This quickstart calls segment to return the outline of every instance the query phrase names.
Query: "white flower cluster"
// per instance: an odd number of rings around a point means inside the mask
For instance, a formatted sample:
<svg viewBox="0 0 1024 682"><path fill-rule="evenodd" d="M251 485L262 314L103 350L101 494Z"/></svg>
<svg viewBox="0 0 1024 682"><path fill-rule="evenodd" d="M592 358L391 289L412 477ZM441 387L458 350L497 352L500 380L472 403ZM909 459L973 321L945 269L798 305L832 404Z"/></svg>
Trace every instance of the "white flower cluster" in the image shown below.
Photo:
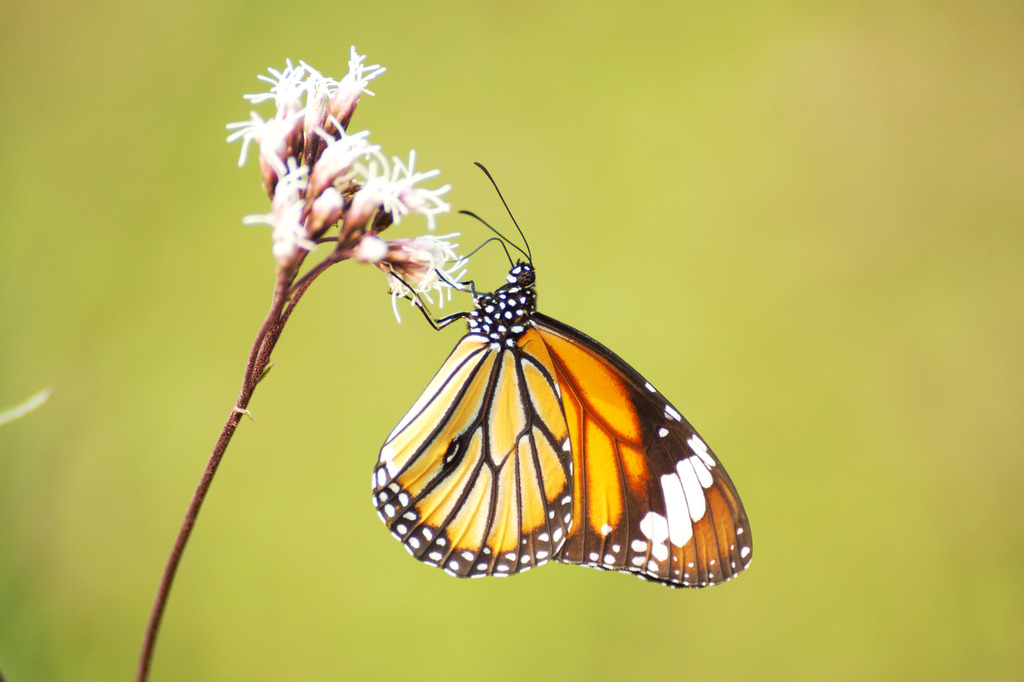
<svg viewBox="0 0 1024 682"><path fill-rule="evenodd" d="M369 143L369 131L348 132L348 126L362 94L374 94L366 86L386 70L378 65L367 66L353 46L347 74L340 80L329 79L305 62L286 62L285 70L268 69L269 74L258 77L270 86L268 91L243 96L252 105L274 102L275 116L266 120L253 111L249 120L228 124L228 142L242 141L238 165L244 165L252 143L258 146L263 185L271 198L270 213L246 216L244 223L271 225L274 255L280 269L295 268L331 227L340 225L336 249L375 265L387 274L394 297L410 297L416 304L421 296L431 301L430 291L451 289L463 272L464 260L456 257L453 244L447 241L452 235L385 242L377 234L410 213L424 214L430 231L436 228L436 216L451 209L441 197L449 191L450 185L429 189L419 185L438 176L439 170L416 172L416 152L410 151L407 160L383 155L379 146Z"/></svg>

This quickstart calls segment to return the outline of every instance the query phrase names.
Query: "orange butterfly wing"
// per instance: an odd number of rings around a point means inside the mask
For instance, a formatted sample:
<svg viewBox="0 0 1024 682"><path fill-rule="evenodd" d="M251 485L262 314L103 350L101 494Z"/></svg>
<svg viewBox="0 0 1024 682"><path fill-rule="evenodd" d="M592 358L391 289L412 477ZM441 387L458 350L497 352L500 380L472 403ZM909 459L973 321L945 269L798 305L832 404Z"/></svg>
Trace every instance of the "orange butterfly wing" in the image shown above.
<svg viewBox="0 0 1024 682"><path fill-rule="evenodd" d="M718 459L681 414L636 371L608 349L584 334L537 312L531 319L551 358L553 372L559 384L574 462L573 525L557 557L562 562L633 573L672 586L702 587L728 581L750 564L752 545L749 522L733 484Z"/></svg>

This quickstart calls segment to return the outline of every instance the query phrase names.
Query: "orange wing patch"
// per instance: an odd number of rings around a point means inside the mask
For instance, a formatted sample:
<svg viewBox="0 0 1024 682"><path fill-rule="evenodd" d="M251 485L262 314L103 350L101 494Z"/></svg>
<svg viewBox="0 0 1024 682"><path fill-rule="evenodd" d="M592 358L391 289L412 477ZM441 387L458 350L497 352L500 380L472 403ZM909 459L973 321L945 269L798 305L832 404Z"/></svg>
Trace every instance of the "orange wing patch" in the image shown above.
<svg viewBox="0 0 1024 682"><path fill-rule="evenodd" d="M551 334L543 334L543 339L557 365L571 370L562 374L560 380L572 387L574 393L590 414L601 415L603 423L616 440L639 446L641 442L641 430L637 413L632 407L629 387L624 376L597 354L565 337Z"/></svg>
<svg viewBox="0 0 1024 682"><path fill-rule="evenodd" d="M749 564L751 550L749 524L728 475L690 425L650 384L610 350L566 325L537 314L533 323L551 355L570 435L575 472L572 530L558 557L560 561L634 573L641 577L678 587L712 585L728 580Z"/></svg>

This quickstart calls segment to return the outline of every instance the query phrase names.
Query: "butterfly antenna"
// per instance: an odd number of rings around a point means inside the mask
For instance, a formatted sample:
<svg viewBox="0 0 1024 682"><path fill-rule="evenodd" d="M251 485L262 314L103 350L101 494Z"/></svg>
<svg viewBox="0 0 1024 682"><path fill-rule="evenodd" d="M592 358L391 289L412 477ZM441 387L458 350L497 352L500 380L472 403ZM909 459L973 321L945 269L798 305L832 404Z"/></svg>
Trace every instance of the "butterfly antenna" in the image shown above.
<svg viewBox="0 0 1024 682"><path fill-rule="evenodd" d="M517 222L495 181L491 174L483 164L479 162L474 162L475 165L483 171L494 187L508 214L524 242L526 249L525 254L532 265L532 256L528 242L523 232ZM517 248L522 254L523 250Z"/></svg>
<svg viewBox="0 0 1024 682"><path fill-rule="evenodd" d="M498 242L505 252L511 266L513 262L504 239L499 237L491 237L486 240L471 252L464 257L468 260L490 242Z"/></svg>
<svg viewBox="0 0 1024 682"><path fill-rule="evenodd" d="M532 259L529 253L524 251L505 237L499 231L473 212L466 210L460 210L459 213L469 216L477 220L493 232L497 237L490 238L481 245L482 246L490 241L498 240L504 249L511 265L514 264L508 250L504 245L508 244L525 256L532 264Z"/></svg>

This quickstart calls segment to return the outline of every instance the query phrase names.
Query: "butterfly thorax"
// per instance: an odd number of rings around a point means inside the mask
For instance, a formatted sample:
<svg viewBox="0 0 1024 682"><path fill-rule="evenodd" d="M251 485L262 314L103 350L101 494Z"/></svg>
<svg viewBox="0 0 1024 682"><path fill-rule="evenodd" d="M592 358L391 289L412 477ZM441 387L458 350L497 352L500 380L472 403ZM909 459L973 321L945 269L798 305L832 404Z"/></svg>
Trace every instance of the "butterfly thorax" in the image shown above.
<svg viewBox="0 0 1024 682"><path fill-rule="evenodd" d="M474 298L474 309L469 315L469 333L483 335L493 342L512 348L517 340L525 331L531 317L536 309L535 272L531 264L518 263L510 271L507 277L507 283L492 293L479 295Z"/></svg>

